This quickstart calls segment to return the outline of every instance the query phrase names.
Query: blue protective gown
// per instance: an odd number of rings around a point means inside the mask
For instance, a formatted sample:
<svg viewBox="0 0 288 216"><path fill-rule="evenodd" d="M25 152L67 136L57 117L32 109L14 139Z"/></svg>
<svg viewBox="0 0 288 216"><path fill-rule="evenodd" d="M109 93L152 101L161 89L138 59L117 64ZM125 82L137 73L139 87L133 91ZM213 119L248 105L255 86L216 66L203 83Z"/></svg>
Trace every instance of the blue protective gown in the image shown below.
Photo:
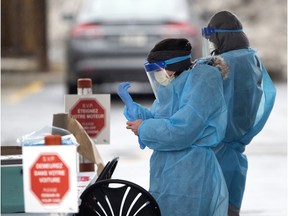
<svg viewBox="0 0 288 216"><path fill-rule="evenodd" d="M244 191L248 166L248 162L246 157L243 153L246 145L250 143L254 136L261 131L265 124L273 107L276 92L273 84L266 70L253 49L249 48L226 52L221 55L228 64L229 68L229 74L228 79L224 80L224 92L228 110L228 122L225 137L221 143L216 147L215 151L226 181L229 193L229 203L235 207L240 209Z"/></svg>
<svg viewBox="0 0 288 216"><path fill-rule="evenodd" d="M218 69L207 65L201 65L182 73L166 87L160 87L158 94L159 103L155 100L150 109L148 109L136 103L138 113L140 118L144 120L141 124L138 130L139 138L147 147L154 150L150 160L150 192L158 202L163 216L222 216L227 215L228 203L228 193L224 178L214 153L210 147L219 143L223 138L225 132L227 117L226 106L223 93L223 82ZM129 118L127 111L124 110L124 114Z"/></svg>

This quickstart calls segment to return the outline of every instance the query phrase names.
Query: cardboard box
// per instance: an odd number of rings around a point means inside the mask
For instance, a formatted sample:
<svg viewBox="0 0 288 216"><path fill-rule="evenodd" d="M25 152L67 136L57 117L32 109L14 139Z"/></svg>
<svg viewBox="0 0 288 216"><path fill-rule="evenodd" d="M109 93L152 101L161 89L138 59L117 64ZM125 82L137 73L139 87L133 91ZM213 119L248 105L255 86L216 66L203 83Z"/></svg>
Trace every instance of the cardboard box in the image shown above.
<svg viewBox="0 0 288 216"><path fill-rule="evenodd" d="M20 146L1 146L1 156L8 155L22 155L22 147Z"/></svg>
<svg viewBox="0 0 288 216"><path fill-rule="evenodd" d="M101 175L100 174L104 168L104 164L100 155L95 145L92 140L84 129L81 125L76 119L69 117L69 113L58 113L53 115L53 126L56 127L65 129L72 133L76 139L79 145L77 149L77 152L82 155L85 159L87 159L97 165L97 175Z"/></svg>

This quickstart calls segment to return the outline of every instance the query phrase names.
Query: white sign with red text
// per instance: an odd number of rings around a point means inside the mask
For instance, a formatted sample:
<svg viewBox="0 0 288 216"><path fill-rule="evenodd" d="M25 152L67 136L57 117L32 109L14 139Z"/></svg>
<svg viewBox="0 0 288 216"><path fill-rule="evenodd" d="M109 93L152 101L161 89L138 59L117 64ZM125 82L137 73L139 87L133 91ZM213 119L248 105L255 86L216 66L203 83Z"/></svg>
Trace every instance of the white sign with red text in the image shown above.
<svg viewBox="0 0 288 216"><path fill-rule="evenodd" d="M54 146L23 146L23 170L24 190L25 212L45 213L49 212L64 213L71 213L78 212L78 191L77 187L76 150L77 146L73 145L68 145Z"/></svg>
<svg viewBox="0 0 288 216"><path fill-rule="evenodd" d="M94 142L96 144L110 144L110 95L106 94L97 94L95 95L65 95L65 112L69 113L69 116L75 119L79 122L90 137Z"/></svg>

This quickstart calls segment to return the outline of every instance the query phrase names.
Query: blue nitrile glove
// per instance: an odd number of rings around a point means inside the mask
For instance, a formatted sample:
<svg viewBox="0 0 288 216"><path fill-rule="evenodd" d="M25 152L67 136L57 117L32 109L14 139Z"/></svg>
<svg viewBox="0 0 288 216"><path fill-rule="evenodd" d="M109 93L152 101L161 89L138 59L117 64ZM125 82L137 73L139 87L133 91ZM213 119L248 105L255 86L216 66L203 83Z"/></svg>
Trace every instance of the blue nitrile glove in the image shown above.
<svg viewBox="0 0 288 216"><path fill-rule="evenodd" d="M125 105L126 105L128 114L130 116L126 116L126 118L130 121L134 121L138 119L137 110L136 105L134 103L132 98L128 92L128 88L132 87L131 86L129 82L124 82L119 84L117 93Z"/></svg>
<svg viewBox="0 0 288 216"><path fill-rule="evenodd" d="M117 93L125 105L126 105L127 109L128 115L125 115L128 121L134 121L138 119L137 107L136 106L133 101L133 100L128 91L128 90L131 86L132 85L128 82L124 82L119 84ZM146 147L143 143L141 143L140 139L138 139L139 145L140 143L140 148L143 149Z"/></svg>

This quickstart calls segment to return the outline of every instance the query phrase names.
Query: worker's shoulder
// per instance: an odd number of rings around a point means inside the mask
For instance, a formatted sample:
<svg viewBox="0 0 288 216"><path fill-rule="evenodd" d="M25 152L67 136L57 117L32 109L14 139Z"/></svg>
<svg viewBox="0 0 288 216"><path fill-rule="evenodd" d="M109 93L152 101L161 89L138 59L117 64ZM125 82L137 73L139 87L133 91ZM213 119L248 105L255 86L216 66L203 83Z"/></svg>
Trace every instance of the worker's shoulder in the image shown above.
<svg viewBox="0 0 288 216"><path fill-rule="evenodd" d="M228 51L224 53L220 54L220 56L224 58L225 61L228 61L232 59L245 57L246 56L247 58L255 56L255 54L258 52L254 49L250 48L245 48L241 49Z"/></svg>
<svg viewBox="0 0 288 216"><path fill-rule="evenodd" d="M219 76L216 74L220 74L220 73L217 67L212 66L207 64L201 64L196 66L191 69L191 73L192 75L196 75L198 74L204 76Z"/></svg>

